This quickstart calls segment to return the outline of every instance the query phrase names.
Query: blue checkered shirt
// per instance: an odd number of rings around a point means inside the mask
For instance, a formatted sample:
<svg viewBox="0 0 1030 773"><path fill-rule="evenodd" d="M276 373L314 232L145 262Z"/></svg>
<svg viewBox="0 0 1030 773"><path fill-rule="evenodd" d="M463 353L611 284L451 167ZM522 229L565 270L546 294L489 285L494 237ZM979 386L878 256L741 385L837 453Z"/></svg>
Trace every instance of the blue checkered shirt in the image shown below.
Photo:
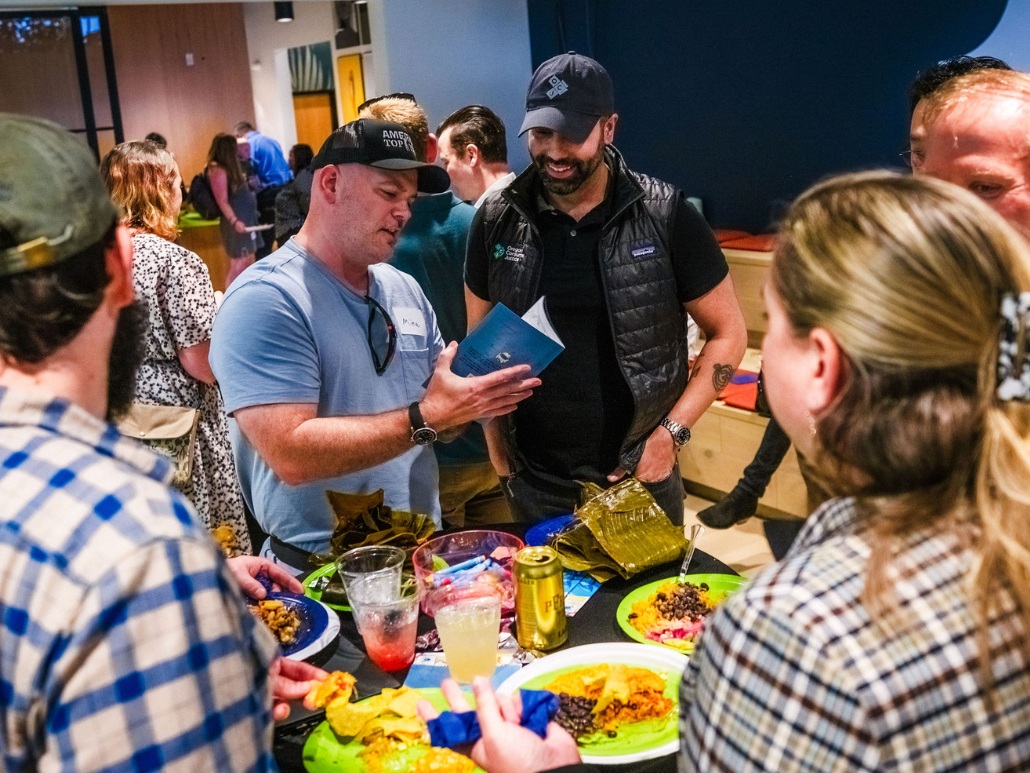
<svg viewBox="0 0 1030 773"><path fill-rule="evenodd" d="M853 499L830 500L812 515L786 558L769 568L712 614L688 667L681 689L681 768L687 771L807 771L822 773L834 771L1030 771L1030 670L1022 646L1028 633L1010 593L1000 590L984 631L979 631L966 586L974 557L957 530L938 526L906 538L892 558L887 579L895 601L881 614L871 616L861 597L870 556L869 540L861 533ZM990 642L993 688L985 685L978 658L983 642L977 633Z"/></svg>
<svg viewBox="0 0 1030 773"><path fill-rule="evenodd" d="M183 497L167 487L169 464L80 408L40 393L0 389L0 752L3 770L120 771L275 771L271 752L272 718L268 666L276 651L271 636L248 614L225 563Z"/></svg>

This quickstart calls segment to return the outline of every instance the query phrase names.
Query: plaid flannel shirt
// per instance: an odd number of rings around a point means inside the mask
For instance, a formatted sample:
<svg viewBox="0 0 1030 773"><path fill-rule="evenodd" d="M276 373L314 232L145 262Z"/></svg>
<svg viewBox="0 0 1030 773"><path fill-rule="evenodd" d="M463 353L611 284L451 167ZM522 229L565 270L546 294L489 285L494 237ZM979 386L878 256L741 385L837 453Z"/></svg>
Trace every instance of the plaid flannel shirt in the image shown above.
<svg viewBox="0 0 1030 773"><path fill-rule="evenodd" d="M184 498L164 485L171 472L169 464L80 408L40 393L0 389L0 742L0 768L6 771L52 770L71 771L263 771L276 770L271 750L272 723L268 666L276 651L271 637L246 611L227 566Z"/></svg>
<svg viewBox="0 0 1030 773"><path fill-rule="evenodd" d="M1030 669L1021 646L1028 633L1009 592L1000 591L987 623L994 687L984 685L978 658L982 641L966 589L973 556L953 530L929 529L907 539L892 560L887 578L898 604L873 620L860 599L871 549L859 531L853 499L830 500L812 515L786 558L768 569L711 615L681 685L681 767L688 771L925 771L1030 771ZM995 704L984 698L990 688Z"/></svg>

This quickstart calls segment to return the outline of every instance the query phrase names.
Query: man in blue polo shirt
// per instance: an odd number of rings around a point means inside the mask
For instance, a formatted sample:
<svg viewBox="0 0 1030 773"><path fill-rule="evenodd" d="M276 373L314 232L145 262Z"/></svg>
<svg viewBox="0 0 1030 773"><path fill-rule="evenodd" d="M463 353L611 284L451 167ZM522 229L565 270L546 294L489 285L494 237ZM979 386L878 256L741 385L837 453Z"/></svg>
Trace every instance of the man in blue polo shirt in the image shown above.
<svg viewBox="0 0 1030 773"><path fill-rule="evenodd" d="M459 378L449 370L456 346L444 348L433 309L414 279L386 264L410 213L409 204L419 190L432 193L445 191L450 181L443 169L417 161L410 135L398 124L362 119L341 127L327 140L311 165L315 171L309 215L299 234L266 260L252 266L232 285L215 320L210 357L230 418L230 433L244 494L259 524L271 535L264 554L299 569L306 553L326 551L335 521L325 491L363 494L383 489L386 504L395 510L429 513L440 523L436 461L431 446L438 434L454 436L472 419L509 413L540 381L523 378L527 367L510 368L480 378Z"/></svg>
<svg viewBox="0 0 1030 773"><path fill-rule="evenodd" d="M274 224L275 198L293 176L280 144L274 139L257 131L249 121L242 121L235 125L234 133L238 140L246 139L250 152L250 158L261 187L257 192L257 201L259 213L259 223L263 225ZM257 258L266 257L271 251L272 238L267 238L264 246L258 249Z"/></svg>

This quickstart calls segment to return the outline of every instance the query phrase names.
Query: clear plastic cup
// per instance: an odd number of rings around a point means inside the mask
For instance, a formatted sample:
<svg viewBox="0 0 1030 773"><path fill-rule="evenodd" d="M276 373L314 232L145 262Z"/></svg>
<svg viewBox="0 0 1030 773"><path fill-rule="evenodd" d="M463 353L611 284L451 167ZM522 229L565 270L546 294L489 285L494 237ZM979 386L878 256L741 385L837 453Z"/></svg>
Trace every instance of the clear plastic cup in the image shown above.
<svg viewBox="0 0 1030 773"><path fill-rule="evenodd" d="M353 549L345 553L336 560L337 571L348 597L349 606L353 607L351 585L357 581L362 581L362 592L365 602L370 603L395 601L398 597L401 586L402 569L406 556L405 550L392 546L370 546Z"/></svg>
<svg viewBox="0 0 1030 773"><path fill-rule="evenodd" d="M384 599L382 580L373 573L353 580L348 594L355 621L362 636L368 657L384 671L396 671L409 667L414 660L420 597L419 589L412 581L398 587L392 598Z"/></svg>
<svg viewBox="0 0 1030 773"><path fill-rule="evenodd" d="M448 586L428 592L427 605L435 620L451 677L461 683L470 684L476 676L491 677L495 671L503 592L496 587L479 583L466 585Z"/></svg>

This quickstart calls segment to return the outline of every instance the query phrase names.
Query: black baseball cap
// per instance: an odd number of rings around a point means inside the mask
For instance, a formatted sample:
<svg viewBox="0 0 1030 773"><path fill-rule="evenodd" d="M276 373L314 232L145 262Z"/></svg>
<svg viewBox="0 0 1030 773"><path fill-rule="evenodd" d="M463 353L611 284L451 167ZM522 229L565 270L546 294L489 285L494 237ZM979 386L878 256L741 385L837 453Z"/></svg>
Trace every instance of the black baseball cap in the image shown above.
<svg viewBox="0 0 1030 773"><path fill-rule="evenodd" d="M552 58L541 64L533 74L526 100L526 115L519 133L521 135L533 128L544 128L556 131L576 143L586 141L599 117L614 114L614 91L610 75L598 62L588 57L569 52Z"/></svg>
<svg viewBox="0 0 1030 773"><path fill-rule="evenodd" d="M312 163L312 171L330 165L357 163L389 170L418 169L418 191L426 193L442 193L450 187L450 177L443 168L417 160L412 139L406 130L399 124L366 118L353 121L335 130L324 143Z"/></svg>

